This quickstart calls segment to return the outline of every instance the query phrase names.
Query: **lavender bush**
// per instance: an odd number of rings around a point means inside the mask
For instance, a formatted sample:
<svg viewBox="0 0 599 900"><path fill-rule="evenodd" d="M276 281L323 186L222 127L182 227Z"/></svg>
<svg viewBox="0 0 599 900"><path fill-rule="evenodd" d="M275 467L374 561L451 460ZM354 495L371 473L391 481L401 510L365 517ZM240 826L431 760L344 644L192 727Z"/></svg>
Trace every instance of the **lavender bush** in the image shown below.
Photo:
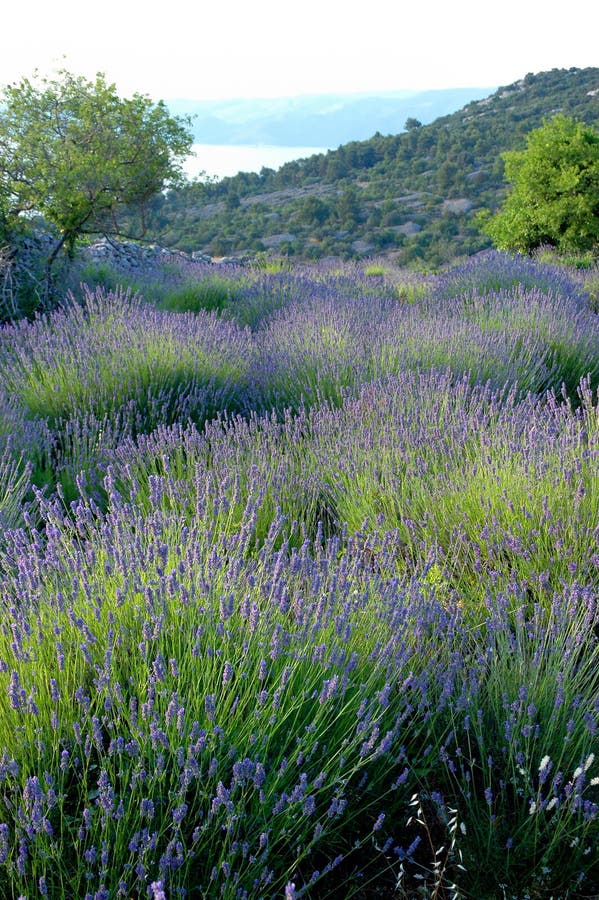
<svg viewBox="0 0 599 900"><path fill-rule="evenodd" d="M120 493L129 499L135 497L135 505L146 512L159 484L162 508L174 510L184 522L197 521L200 514L207 527L227 535L238 530L243 522L251 535L251 546L259 545L268 535L273 521L283 517L281 528L288 542L302 544L306 536L313 538L327 516L322 494L324 483L315 466L316 459L310 419L305 412L294 417L287 415L282 422L274 416L215 420L200 431L193 425L157 429L153 434L122 442L109 457L111 475ZM247 521L246 509L251 499L253 511L251 523Z"/></svg>
<svg viewBox="0 0 599 900"><path fill-rule="evenodd" d="M133 398L146 420L146 428L154 427L164 420L172 421L181 416L195 415L203 421L217 412L240 404L252 356L249 334L208 314L197 316L169 316L156 312L128 293L107 294L87 291L83 305L71 304L31 323L22 322L2 330L0 350L0 380L6 391L17 398L30 414L55 422L90 412L100 415L111 413Z"/></svg>
<svg viewBox="0 0 599 900"><path fill-rule="evenodd" d="M379 300L382 295L404 302L414 302L428 295L434 283L433 278L388 266L345 264L341 267L326 261L292 267L283 263L263 265L212 264L176 256L164 258L156 256L147 259L143 267L136 269L100 264L75 266L71 278L71 292L81 301L89 290L88 285L100 285L107 293L123 286L160 309L175 312L215 311L239 324L257 328L280 309L315 298L355 299L359 297Z"/></svg>
<svg viewBox="0 0 599 900"><path fill-rule="evenodd" d="M434 290L435 296L440 299L451 300L459 297L492 295L507 291L520 290L535 290L558 297L566 298L584 306L586 299L578 278L569 272L562 266L548 262L544 263L531 257L494 250L484 252L463 263L447 268L437 280Z"/></svg>
<svg viewBox="0 0 599 900"><path fill-rule="evenodd" d="M427 828L439 842L447 837L442 818L455 806L459 810L462 883L481 885L480 859L487 860L508 884L523 875L510 860L527 859L526 883L563 886L564 873L552 832L574 844L567 855L582 883L591 884L598 875L586 849L596 840L597 787L593 753L598 723L597 688L596 604L590 591L577 585L527 614L526 589L515 581L506 593L488 590L487 613L476 622L426 578L399 580L374 572L358 539L344 552L338 540L276 550L277 522L257 555L247 556L248 527L224 537L164 512L157 489L144 516L107 484L112 504L100 528L91 505L81 502L70 519L58 503L41 502L47 540L14 531L3 559L5 617L1 645L3 784L6 882L25 894L43 877L53 895L143 894L150 883L160 880L172 897L192 888L209 896L281 896L290 882L301 897L338 878L393 880L432 871L440 843L427 847ZM392 572L400 551L392 535L378 537L379 568ZM425 805L427 818L410 822L410 800L416 793ZM457 851L442 877L459 878ZM486 843L478 844L487 817Z"/></svg>
<svg viewBox="0 0 599 900"><path fill-rule="evenodd" d="M272 317L260 337L257 375L266 406L313 406L325 401L340 404L344 392L390 374L399 375L407 370L450 369L457 377L467 372L472 383L491 383L494 387L517 386L521 395L531 392L538 394L552 388L559 390L563 383L572 397L581 378L590 375L593 386L599 383L599 321L592 313L566 298L518 288L511 292L441 301L431 297L412 305L400 303L384 290L378 297L318 297L309 303L293 304Z"/></svg>
<svg viewBox="0 0 599 900"><path fill-rule="evenodd" d="M350 393L341 409L328 405L279 421L274 417L217 421L199 432L194 427L159 429L153 435L123 442L109 457L110 471L121 493L145 511L160 487L161 505L189 524L200 515L206 526L226 535L241 527L249 500L253 497L252 546L261 543L278 513L284 517L282 528L292 545L315 536L319 527L326 535L366 533L375 526L395 535L401 553L396 562L402 573L421 573L435 563L427 578L436 577L448 598L457 590L459 603L485 597L486 576L504 584L517 575L539 602L575 577L594 586L599 578L599 555L589 551L589 537L596 533L599 498L595 468L599 450L594 395L583 381L576 411L553 394L517 401L515 393L471 385L467 377L458 380L450 373L408 373L366 386L355 399ZM378 566L376 546L370 541L365 551Z"/></svg>
<svg viewBox="0 0 599 900"><path fill-rule="evenodd" d="M70 495L77 474L83 469L95 481L95 470L105 456L105 450L126 435L149 432L162 423L191 420L201 424L221 411L249 409L250 378L254 349L250 333L209 313L172 315L158 312L126 292L105 293L100 288L94 292L87 290L82 304L71 303L30 323L24 321L5 328L0 335L0 387L30 419L46 423L52 433L51 448L53 475Z"/></svg>
<svg viewBox="0 0 599 900"><path fill-rule="evenodd" d="M537 263L539 282L489 283L489 273L472 271L476 287L455 297L426 281L400 297L401 272L325 266L299 272L218 272L239 285L217 312L168 312L117 289L92 291L31 323L4 327L0 339L0 896L19 898L246 898L583 897L599 893L599 482L597 319L577 296L551 289L556 277ZM240 327L226 311L247 301L253 331ZM509 280L517 263L492 262Z"/></svg>
<svg viewBox="0 0 599 900"><path fill-rule="evenodd" d="M339 412L321 409L313 416L315 465L336 520L357 533L366 521L388 529L397 529L406 571L421 568L433 554L436 572L446 591L458 585L471 603L478 594L484 595L488 578L495 584L516 574L541 603L548 587L560 587L574 576L596 588L599 584L598 526L599 484L597 477L599 439L595 398L585 382L580 387L580 406L575 410L552 395L515 402L515 392L493 392L489 387L471 386L466 377L456 382L451 374L405 375L369 385Z"/></svg>

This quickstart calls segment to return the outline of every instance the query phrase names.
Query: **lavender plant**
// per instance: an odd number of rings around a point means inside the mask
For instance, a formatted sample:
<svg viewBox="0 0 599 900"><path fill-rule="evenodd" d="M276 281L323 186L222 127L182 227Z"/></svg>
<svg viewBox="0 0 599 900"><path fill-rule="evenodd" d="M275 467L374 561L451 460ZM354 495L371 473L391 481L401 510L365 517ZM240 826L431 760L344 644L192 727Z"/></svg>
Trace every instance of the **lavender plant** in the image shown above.
<svg viewBox="0 0 599 900"><path fill-rule="evenodd" d="M514 582L509 594L489 591L488 614L477 623L423 579L398 580L374 572L357 540L342 554L339 541L276 550L277 522L257 555L247 556L251 502L239 531L225 535L207 531L202 520L189 527L160 504L157 490L145 515L107 483L111 506L100 528L91 503L80 503L72 520L57 503L40 500L47 540L13 531L3 562L5 616L1 630L2 780L5 884L26 893L44 877L52 895L78 896L99 891L142 895L148 884L160 880L173 896L190 887L208 896L281 896L286 885L311 896L357 870L384 880L434 865L419 820L407 822L413 792L429 793L438 809L456 807L465 830L458 838L466 870L475 860L500 858L504 883L523 884L523 874L505 844L510 836L529 863L527 878L543 873L545 886L563 885L563 865L545 873L545 860L558 852L549 840L551 829L533 814L540 797L534 775L546 754L562 777L542 800L559 802L559 839L565 834L581 849L574 857L576 877L590 886L598 876L592 857L583 877L578 867L597 834L597 791L590 759L598 725L596 642L588 642L598 622L591 591L578 587L555 597L548 611L528 611L524 590ZM392 536L379 535L380 568L392 571L400 551ZM497 793L501 828L489 820L488 850L479 847L484 810ZM477 869L470 876L453 867L464 886L482 883Z"/></svg>
<svg viewBox="0 0 599 900"><path fill-rule="evenodd" d="M373 380L411 370L450 369L458 378L467 372L472 384L489 382L499 390L507 384L517 386L522 397L529 392L539 394L552 388L559 391L563 383L573 398L580 379L590 374L594 386L599 382L599 327L596 316L567 298L517 289L501 294L460 298L439 302L433 297L412 305L399 303L392 293L382 292L376 297L358 296L352 299L342 297L316 298L309 303L293 304L271 319L260 338L260 355L256 372L266 406L315 406L325 401L339 405L348 389L355 392Z"/></svg>
<svg viewBox="0 0 599 900"><path fill-rule="evenodd" d="M495 584L515 576L527 583L536 600L542 601L548 590L577 579L596 587L599 576L598 535L599 487L596 476L598 450L595 400L587 382L581 386L581 405L577 411L550 394L541 400L516 401L515 393L494 392L488 387L472 387L466 377L456 383L451 373L419 375L410 374L370 385L339 412L320 410L315 416L315 451L319 470L339 522L358 533L366 521L387 529L396 529L406 571L421 570L432 557L446 592L458 587L457 602L473 603L475 596L483 596L489 579Z"/></svg>
<svg viewBox="0 0 599 900"><path fill-rule="evenodd" d="M52 434L50 448L52 476L72 500L76 478L82 470L95 482L107 450L126 435L150 432L163 422L194 421L201 425L221 411L248 409L250 402L250 375L254 350L250 333L208 314L170 315L156 311L140 300L120 291L106 295L99 289L94 293L87 291L83 305L72 303L31 323L21 322L5 328L0 336L0 387L29 419L46 423Z"/></svg>
<svg viewBox="0 0 599 900"><path fill-rule="evenodd" d="M598 893L599 565L597 318L537 263L539 282L510 281L517 263L493 260L501 285L472 269L473 288L459 297L433 295L429 282L406 303L398 298L393 273L322 265L311 273L227 271L217 277L238 284L229 306L252 311L253 333L220 314L163 312L121 290L90 292L50 315L0 331L0 886L1 896L68 898L245 898L591 896Z"/></svg>
<svg viewBox="0 0 599 900"><path fill-rule="evenodd" d="M84 306L72 304L31 323L20 323L3 331L0 352L0 379L7 392L17 397L31 416L40 416L54 422L90 412L100 415L113 412L133 398L146 420L146 428L187 415L195 415L202 421L216 412L242 403L243 389L251 359L252 349L248 334L211 316L167 316L154 311L138 299L121 292L106 295L99 291L86 294Z"/></svg>
<svg viewBox="0 0 599 900"><path fill-rule="evenodd" d="M168 486L160 488L163 508L173 510L184 521L197 520L199 499L206 527L228 534L241 527L250 498L254 509L251 523L252 547L261 544L268 534L273 521L283 517L286 540L301 544L306 536L314 537L326 514L322 494L323 483L317 470L309 417L304 413L294 417L288 415L280 422L276 417L222 418L207 425L201 432L193 425L158 429L152 434L121 442L109 457L112 477L123 495L134 500L136 506L146 511L158 484ZM227 513L216 517L216 509Z"/></svg>
<svg viewBox="0 0 599 900"><path fill-rule="evenodd" d="M492 295L504 292L533 290L570 300L581 305L585 304L584 292L581 288L579 281L562 266L540 261L532 257L492 250L482 253L464 263L449 267L438 278L434 291L435 296L442 300L452 300L457 298Z"/></svg>
<svg viewBox="0 0 599 900"><path fill-rule="evenodd" d="M274 552L276 524L252 566L246 565L247 528L224 538L206 531L202 524L188 528L155 504L144 518L108 484L112 505L100 530L91 505L80 505L72 522L57 503L41 503L49 541L44 545L33 540L25 557L23 534L15 533L5 557L5 602L13 604L13 626L2 631L2 727L4 808L21 810L7 830L7 881L25 892L43 876L53 891L78 896L89 890L142 892L149 879L160 879L174 894L193 877L204 894L276 896L292 880L304 894L349 858L386 861L371 847L371 837L405 800L408 747L429 740L438 743L425 720L412 724L409 744L404 743L405 696L393 687L396 677L416 679L410 697L418 698L431 671L422 658L418 677L413 655L427 634L450 633L456 622L439 606L414 596L422 611L419 626L397 643L397 632L415 613L409 602L398 604L397 585L364 579L359 557L338 562L339 544ZM440 677L421 702L435 704L451 655L449 641L438 659ZM42 606L32 607L34 589Z"/></svg>

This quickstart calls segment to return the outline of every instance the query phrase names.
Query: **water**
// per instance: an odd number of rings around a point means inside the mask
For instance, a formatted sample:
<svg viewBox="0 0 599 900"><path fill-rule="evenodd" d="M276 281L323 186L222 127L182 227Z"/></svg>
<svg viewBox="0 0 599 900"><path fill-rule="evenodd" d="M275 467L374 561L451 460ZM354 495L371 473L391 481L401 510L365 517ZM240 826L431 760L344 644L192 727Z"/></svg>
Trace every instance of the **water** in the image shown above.
<svg viewBox="0 0 599 900"><path fill-rule="evenodd" d="M220 178L234 175L241 171L258 172L264 167L277 169L287 162L320 153L326 153L328 148L316 147L295 147L264 145L214 145L194 144L193 149L197 156L188 158L184 166L185 173L191 178L205 174L212 177Z"/></svg>

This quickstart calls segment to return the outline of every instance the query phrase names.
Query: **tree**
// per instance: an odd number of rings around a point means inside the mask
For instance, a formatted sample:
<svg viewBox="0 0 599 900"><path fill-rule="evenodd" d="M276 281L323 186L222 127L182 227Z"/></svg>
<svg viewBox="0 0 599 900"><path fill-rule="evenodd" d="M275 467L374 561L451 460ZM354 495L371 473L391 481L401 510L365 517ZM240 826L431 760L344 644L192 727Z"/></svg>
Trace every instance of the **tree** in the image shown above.
<svg viewBox="0 0 599 900"><path fill-rule="evenodd" d="M48 272L63 246L72 257L78 238L85 233L122 233L121 212L134 208L142 213L146 203L166 186L182 180L182 162L190 152L193 138L188 129L188 120L170 116L164 102L155 103L139 93L128 99L119 99L114 85L107 83L102 72L92 82L62 69L54 80L42 79L36 74L33 81L25 78L15 85L5 87L0 98L0 208L5 235L23 218L38 214L57 229L58 238L48 259Z"/></svg>
<svg viewBox="0 0 599 900"><path fill-rule="evenodd" d="M562 251L594 250L599 246L599 133L591 127L560 114L547 121L539 128L528 134L526 149L503 152L506 179L513 184L501 210L482 225L485 230L490 235L498 248L528 252L541 245L551 245Z"/></svg>
<svg viewBox="0 0 599 900"><path fill-rule="evenodd" d="M404 127L405 131L411 131L418 128L422 127L422 122L414 117L408 117L405 122Z"/></svg>
<svg viewBox="0 0 599 900"><path fill-rule="evenodd" d="M360 218L360 206L356 191L352 185L345 187L337 202L337 215L341 224L351 226L357 223Z"/></svg>
<svg viewBox="0 0 599 900"><path fill-rule="evenodd" d="M327 203L318 197L311 195L304 198L299 206L297 217L299 221L309 226L321 226L330 218L330 209Z"/></svg>

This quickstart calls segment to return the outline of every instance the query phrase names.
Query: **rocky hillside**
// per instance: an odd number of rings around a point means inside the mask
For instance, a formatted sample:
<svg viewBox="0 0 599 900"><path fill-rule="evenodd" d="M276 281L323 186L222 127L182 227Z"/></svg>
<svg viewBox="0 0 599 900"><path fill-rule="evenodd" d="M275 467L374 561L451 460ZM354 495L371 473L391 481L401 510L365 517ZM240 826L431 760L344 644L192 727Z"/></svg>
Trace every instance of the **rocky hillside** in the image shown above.
<svg viewBox="0 0 599 900"><path fill-rule="evenodd" d="M497 209L505 192L501 151L524 145L526 134L558 111L592 124L599 124L599 68L550 71L526 77L427 125L412 124L411 129L395 135L376 134L369 140L344 144L334 151L287 164L277 171L265 169L259 174L242 173L214 184L193 184L158 198L149 219L151 239L162 245L214 255L273 253L311 259L335 256L347 258L386 253L402 264L437 265L488 247L488 240L478 229L476 218L479 209Z"/></svg>

